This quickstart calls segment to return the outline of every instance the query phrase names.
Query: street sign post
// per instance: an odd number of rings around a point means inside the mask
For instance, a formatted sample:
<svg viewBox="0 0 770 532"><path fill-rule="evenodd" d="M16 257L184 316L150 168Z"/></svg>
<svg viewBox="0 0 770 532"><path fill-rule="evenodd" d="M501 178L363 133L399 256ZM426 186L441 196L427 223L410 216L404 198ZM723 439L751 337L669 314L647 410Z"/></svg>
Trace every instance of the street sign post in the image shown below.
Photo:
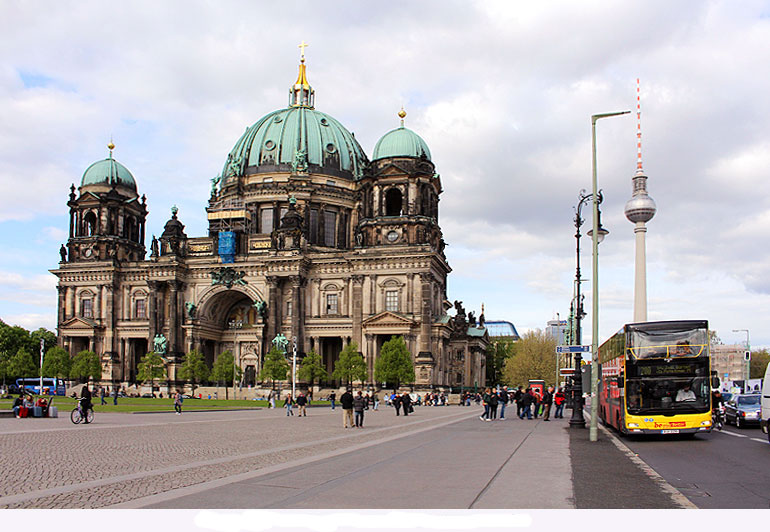
<svg viewBox="0 0 770 532"><path fill-rule="evenodd" d="M591 345L560 345L556 347L556 353L560 354L575 353L591 352Z"/></svg>

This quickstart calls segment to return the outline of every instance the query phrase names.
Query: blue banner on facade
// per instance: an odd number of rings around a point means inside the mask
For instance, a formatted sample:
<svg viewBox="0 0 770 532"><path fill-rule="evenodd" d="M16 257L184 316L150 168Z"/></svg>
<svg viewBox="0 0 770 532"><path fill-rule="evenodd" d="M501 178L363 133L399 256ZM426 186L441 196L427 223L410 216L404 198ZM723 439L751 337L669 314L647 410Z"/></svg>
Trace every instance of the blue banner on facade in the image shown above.
<svg viewBox="0 0 770 532"><path fill-rule="evenodd" d="M235 233L231 231L219 232L218 247L218 252L223 263L233 263L236 250L236 242Z"/></svg>

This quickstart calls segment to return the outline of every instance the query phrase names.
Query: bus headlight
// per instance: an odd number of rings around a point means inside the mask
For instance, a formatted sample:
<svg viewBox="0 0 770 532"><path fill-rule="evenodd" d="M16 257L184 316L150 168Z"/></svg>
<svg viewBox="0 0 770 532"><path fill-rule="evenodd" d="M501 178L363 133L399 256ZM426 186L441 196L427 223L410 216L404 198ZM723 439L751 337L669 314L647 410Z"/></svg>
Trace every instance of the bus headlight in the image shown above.
<svg viewBox="0 0 770 532"><path fill-rule="evenodd" d="M639 424L637 423L628 423L627 426L629 428L638 428L639 426Z"/></svg>
<svg viewBox="0 0 770 532"><path fill-rule="evenodd" d="M709 426L713 423L709 420L706 420L701 422L701 426Z"/></svg>

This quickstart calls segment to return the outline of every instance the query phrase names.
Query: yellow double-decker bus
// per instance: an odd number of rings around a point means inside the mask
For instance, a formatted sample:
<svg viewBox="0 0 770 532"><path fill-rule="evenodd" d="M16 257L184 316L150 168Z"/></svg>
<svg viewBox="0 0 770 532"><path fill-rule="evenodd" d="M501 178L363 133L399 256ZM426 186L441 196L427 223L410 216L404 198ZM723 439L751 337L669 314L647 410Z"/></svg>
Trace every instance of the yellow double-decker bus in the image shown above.
<svg viewBox="0 0 770 532"><path fill-rule="evenodd" d="M600 374L599 389L599 415L605 424L613 426L621 433L652 434L693 434L710 431L712 426L711 405L711 393L712 383L709 344L708 321L691 321L629 323L599 347Z"/></svg>

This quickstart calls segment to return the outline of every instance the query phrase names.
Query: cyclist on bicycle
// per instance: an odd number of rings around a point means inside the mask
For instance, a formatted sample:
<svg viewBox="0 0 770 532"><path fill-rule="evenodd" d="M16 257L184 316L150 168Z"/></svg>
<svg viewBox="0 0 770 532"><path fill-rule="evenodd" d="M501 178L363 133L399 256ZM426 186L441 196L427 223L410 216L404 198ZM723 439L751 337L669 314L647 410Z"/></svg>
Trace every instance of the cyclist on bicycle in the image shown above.
<svg viewBox="0 0 770 532"><path fill-rule="evenodd" d="M87 385L84 385L81 392L80 404L84 416L87 415L88 410L93 410L92 399L92 395Z"/></svg>
<svg viewBox="0 0 770 532"><path fill-rule="evenodd" d="M712 393L712 416L717 420L722 421L723 398L719 390L713 390Z"/></svg>

